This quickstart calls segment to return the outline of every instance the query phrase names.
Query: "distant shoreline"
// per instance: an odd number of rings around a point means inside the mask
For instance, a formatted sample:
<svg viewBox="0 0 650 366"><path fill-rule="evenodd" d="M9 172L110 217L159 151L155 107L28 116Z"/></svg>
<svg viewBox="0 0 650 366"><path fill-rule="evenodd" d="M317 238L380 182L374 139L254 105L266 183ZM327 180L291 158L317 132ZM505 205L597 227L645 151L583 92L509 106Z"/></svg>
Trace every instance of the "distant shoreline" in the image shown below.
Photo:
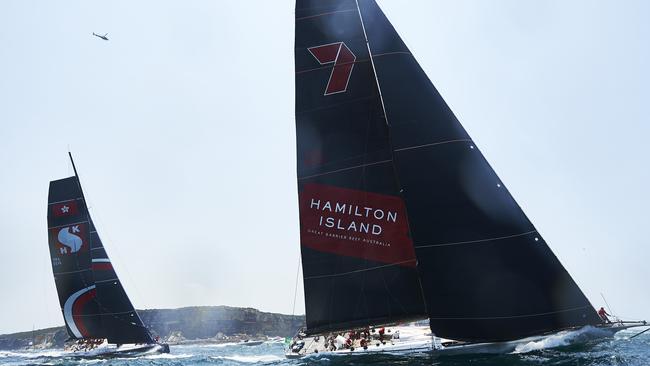
<svg viewBox="0 0 650 366"><path fill-rule="evenodd" d="M253 308L244 308L224 306L201 306L199 307L186 307L174 309L155 309L137 310L140 316L145 324L155 336L159 336L162 340L172 345L185 344L216 344L242 341L248 339L267 339L271 337L282 337L293 336L298 329L304 325L305 321L304 315L295 316L268 312L262 312ZM37 349L63 348L65 341L69 338L64 326L55 327L0 335L0 350Z"/></svg>

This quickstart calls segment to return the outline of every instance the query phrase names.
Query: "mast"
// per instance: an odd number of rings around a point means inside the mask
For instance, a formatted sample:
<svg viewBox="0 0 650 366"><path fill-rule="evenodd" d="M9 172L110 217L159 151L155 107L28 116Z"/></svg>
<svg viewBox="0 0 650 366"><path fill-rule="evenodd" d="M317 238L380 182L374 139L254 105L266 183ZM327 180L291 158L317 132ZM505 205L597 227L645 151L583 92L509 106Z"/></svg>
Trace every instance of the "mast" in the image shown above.
<svg viewBox="0 0 650 366"><path fill-rule="evenodd" d="M84 194L81 184L80 180L73 157L71 153L71 151L68 151L69 158L73 169L74 175L76 178L79 189L80 194L82 199L86 206L87 208L87 201ZM90 221L89 211L87 215L89 220Z"/></svg>
<svg viewBox="0 0 650 366"><path fill-rule="evenodd" d="M388 143L390 147L392 162L393 160L392 166L399 191L399 195L402 200L404 199L403 192L404 192L402 184L401 184L395 163L396 158L391 135L391 128L387 113L383 95L382 94L381 86L377 74L377 70L375 65L373 53L371 48L359 3L359 0L355 0L356 5L368 53L373 72L374 78L381 103L383 114L388 132ZM423 305L428 313L426 298L422 284L421 277L418 275L418 282L423 298ZM407 220L407 224L410 238L412 236L410 224Z"/></svg>
<svg viewBox="0 0 650 366"><path fill-rule="evenodd" d="M71 162L75 176L75 177L79 178L78 175L75 163L74 162L72 155L70 151L68 151L69 158Z"/></svg>

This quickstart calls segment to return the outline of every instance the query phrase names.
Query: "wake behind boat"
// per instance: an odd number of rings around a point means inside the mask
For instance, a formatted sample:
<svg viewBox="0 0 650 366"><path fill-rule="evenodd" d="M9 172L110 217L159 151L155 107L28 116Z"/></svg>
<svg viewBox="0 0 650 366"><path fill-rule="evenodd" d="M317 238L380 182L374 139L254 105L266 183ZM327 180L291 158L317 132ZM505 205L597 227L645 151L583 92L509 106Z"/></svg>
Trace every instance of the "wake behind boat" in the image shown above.
<svg viewBox="0 0 650 366"><path fill-rule="evenodd" d="M66 350L74 357L90 357L131 356L154 353L169 353L169 346L158 342L145 326L130 301L113 267L90 216L74 163L70 154L75 176L50 182L48 202L48 232L50 253L54 278L67 331L70 338L66 345Z"/></svg>
<svg viewBox="0 0 650 366"><path fill-rule="evenodd" d="M238 345L247 346L257 346L262 344L266 342L263 340L250 340L246 339L248 340L244 340L238 343Z"/></svg>
<svg viewBox="0 0 650 366"><path fill-rule="evenodd" d="M373 352L381 350L410 351L426 348L438 352L506 352L521 344L562 332L591 327L607 335L645 322L609 324L599 315L506 188L430 81L374 0L296 0L295 17L296 135L301 247L307 326L292 342L286 357L297 357L314 352ZM428 327L413 331L413 337L392 337L377 344L372 336L356 337L367 328L406 323L428 319Z"/></svg>

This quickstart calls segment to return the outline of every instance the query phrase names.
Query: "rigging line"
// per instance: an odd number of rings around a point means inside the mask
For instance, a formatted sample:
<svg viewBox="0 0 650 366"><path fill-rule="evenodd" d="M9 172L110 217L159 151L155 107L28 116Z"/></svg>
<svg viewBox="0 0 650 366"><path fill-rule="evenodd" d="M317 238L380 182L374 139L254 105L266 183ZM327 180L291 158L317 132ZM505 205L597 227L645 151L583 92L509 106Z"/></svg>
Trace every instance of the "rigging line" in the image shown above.
<svg viewBox="0 0 650 366"><path fill-rule="evenodd" d="M298 284L300 271L301 265L301 256L299 252L298 261L298 266L296 274L294 290L293 308L292 311L292 321L293 323L293 318L295 315L296 300L297 298Z"/></svg>
<svg viewBox="0 0 650 366"><path fill-rule="evenodd" d="M67 224L52 226L48 227L48 229L51 229L68 227L85 223L89 223L89 221L79 221L81 222L76 222Z"/></svg>
<svg viewBox="0 0 650 366"><path fill-rule="evenodd" d="M309 109L302 110L300 111L296 111L296 114L304 114L324 110L337 108L342 106L370 100L371 100L377 97L377 95L371 95L373 94L367 96L351 99L336 103L330 104L326 106Z"/></svg>
<svg viewBox="0 0 650 366"><path fill-rule="evenodd" d="M83 272L87 272L93 270L90 268L86 268L88 269L83 269L79 270L62 272L57 272L53 273L55 277L61 275L74 274Z"/></svg>
<svg viewBox="0 0 650 366"><path fill-rule="evenodd" d="M613 314L615 314L610 306L607 301L604 295L602 294L604 293L600 293L600 294L604 301L609 311L612 316L617 317Z"/></svg>
<svg viewBox="0 0 650 366"><path fill-rule="evenodd" d="M82 210L86 209L85 210L86 221L88 226L88 230L90 231L91 225L91 221L89 209L87 200L84 194L83 189L81 185L80 178L78 173L70 150L68 148L68 153L70 164L74 173L74 177L76 181L79 192L80 196L81 194ZM87 288L94 285L96 289L93 272L92 274L92 268L88 268L91 272L90 272L92 277L91 279L92 285L89 285L87 278L89 276L80 276L82 282L84 287ZM74 257L76 268L84 268L80 266L79 253L75 253ZM92 239L90 235L88 235L88 245L92 248ZM95 300L99 306L102 304L98 301L96 296ZM72 319L73 323L74 323L74 318Z"/></svg>
<svg viewBox="0 0 650 366"><path fill-rule="evenodd" d="M638 333L628 339L632 339L645 333L649 331L650 329L650 328L649 328L645 330L640 332L641 333Z"/></svg>
<svg viewBox="0 0 650 366"><path fill-rule="evenodd" d="M124 257L119 249L119 245L115 245L115 242L106 227L105 222L102 217L98 212L100 210L94 210L93 213L98 222L102 227L102 234L109 244L112 245L111 248L115 248L114 252L119 262L125 263ZM142 298L140 289L137 284L137 281L133 281L134 276L132 276L128 266L124 265L119 268L123 268L127 279L133 288L135 293L137 297ZM96 233L102 248L106 257L110 258L105 246L98 233ZM135 308L131 300L127 294L128 301L135 310ZM114 267L114 272L117 277L117 272ZM97 225L95 225L95 230L98 231ZM125 291L126 294L126 288Z"/></svg>
<svg viewBox="0 0 650 366"><path fill-rule="evenodd" d="M321 173L303 177L299 177L298 180L304 180L316 177L332 174L344 171L362 168L369 166L377 165L392 162L392 160L383 160L378 162L363 164L359 165L340 169L332 171Z"/></svg>
<svg viewBox="0 0 650 366"><path fill-rule="evenodd" d="M99 281L95 281L95 283L101 283L114 281L118 281L122 287L126 299L126 303L132 308L136 318L137 318L142 325L135 325L137 326L146 328L142 319L136 310L134 305L127 293L126 289L117 274L114 266L113 268L113 272L116 276L114 280ZM108 239L107 243L114 243L105 225L101 215L95 210L92 211L100 226L104 228L103 234L105 234L105 239ZM95 249L103 249L105 258L109 258L108 252L105 247L100 236L99 235L97 226L93 220L93 225L95 229L95 233L98 240L99 247L91 248L91 251ZM123 266L128 280L133 284L134 290L136 295L141 298L141 292L135 281L134 281L128 266ZM118 260L123 262L123 256L122 256L118 246L114 245L116 257ZM98 301L98 305L103 309L108 310L105 305ZM88 215L90 215L90 209L87 205ZM88 202L85 198L84 200L88 206ZM118 319L114 315L113 318Z"/></svg>
<svg viewBox="0 0 650 366"><path fill-rule="evenodd" d="M395 149L396 153L398 150L399 152L404 151L434 146L458 142L474 142L470 139L457 139L455 140L451 140L445 141L426 144L419 145L401 148Z"/></svg>
<svg viewBox="0 0 650 366"><path fill-rule="evenodd" d="M396 266L417 261L414 259L409 260L378 266L351 271L334 274L324 275L306 277L303 279L307 280L323 278L335 277L358 273L375 270L385 268Z"/></svg>
<svg viewBox="0 0 650 366"><path fill-rule="evenodd" d="M96 283L102 283L115 282L119 282L121 283L117 277L114 277L116 278L105 280L98 280L94 282Z"/></svg>
<svg viewBox="0 0 650 366"><path fill-rule="evenodd" d="M391 127L389 122L385 104L378 76L377 71L365 26L362 13L359 4L359 0L355 0L360 21L366 43L369 58L370 58L372 68L383 113L387 128L388 142L389 147L390 147L393 172L395 181L399 190L399 195L404 202L406 202L403 195L403 187L399 178L397 168L394 162L395 158L394 144L392 140ZM424 292L422 292L422 296L425 307L428 312L428 306L426 302L426 297ZM413 237L410 226L409 220L407 219L407 226L410 237ZM418 282L420 282L420 286L422 289L422 280L420 276L418 276ZM408 207L406 207L407 218L408 216ZM417 267L417 260L416 265Z"/></svg>
<svg viewBox="0 0 650 366"><path fill-rule="evenodd" d="M294 14L300 12L309 11L307 10L316 11L327 11L328 9L332 9L332 6L330 5L317 6L313 4L312 5L299 8L298 9L297 4L296 2L296 7L294 10ZM343 9L341 10L345 10L347 9Z"/></svg>
<svg viewBox="0 0 650 366"><path fill-rule="evenodd" d="M344 66L349 65L354 65L367 62L371 60L369 59L358 59L354 61L352 61L332 64L331 66L329 62L324 66L297 71L294 73L298 75L301 74L306 73L323 70L328 69L332 69L336 67Z"/></svg>
<svg viewBox="0 0 650 366"><path fill-rule="evenodd" d="M374 160L372 159L367 159L369 155L375 156L378 155L384 155L380 153L385 153L385 151L381 150L372 151L368 151L367 146L367 142L365 146L364 144L364 149L365 153L359 154L336 160L331 161L326 163L322 163L318 168L321 169L329 168L332 166L348 165L352 162L359 161L359 160L363 161L363 164L368 164L368 160Z"/></svg>
<svg viewBox="0 0 650 366"><path fill-rule="evenodd" d="M376 58L386 56L402 54L411 55L413 54L411 52L403 51L395 51L393 52L389 52L377 54L372 55L373 58Z"/></svg>
<svg viewBox="0 0 650 366"><path fill-rule="evenodd" d="M384 273L381 273L382 281L385 290L388 295L387 298L387 303L389 308L390 308L390 304L388 300L389 298L393 300L400 307L404 314L408 313L407 309L406 308L401 301L400 302L399 296L394 296L389 287L385 276Z"/></svg>
<svg viewBox="0 0 650 366"><path fill-rule="evenodd" d="M63 203L68 202L70 202L78 200L82 200L84 198L79 197L77 198L73 198L61 201L52 202L48 202L48 206L51 205Z"/></svg>
<svg viewBox="0 0 650 366"><path fill-rule="evenodd" d="M297 21L324 16L336 14L341 13L354 12L354 9L349 9L351 10L343 10L328 12L314 15L302 17L297 17L295 20Z"/></svg>
<svg viewBox="0 0 650 366"><path fill-rule="evenodd" d="M467 241L455 242L437 244L425 245L418 245L413 247L418 249L434 247L438 247L458 245L477 243L493 241L502 240L512 238L529 235L538 231L535 230L526 232L507 236L483 239Z"/></svg>
<svg viewBox="0 0 650 366"><path fill-rule="evenodd" d="M535 317L554 314L561 313L565 313L588 308L592 308L590 304L586 306L584 306L555 311L549 312L540 313L532 314L516 315L508 316L484 317L434 317L430 316L429 318L433 320L488 320L509 319L524 318Z"/></svg>
<svg viewBox="0 0 650 366"><path fill-rule="evenodd" d="M85 196L75 164L70 151L68 153L77 183L82 199L86 212L86 217L88 222L89 230L91 225L96 229L94 222L91 221L89 203ZM126 298L127 303L133 308L136 317L142 325L144 323L142 321L127 295ZM107 310L104 304L97 300L98 307L99 306L103 309ZM104 282L115 281L114 280L100 281L95 281L93 277L93 281L95 284ZM79 268L79 259L77 254L75 258L77 264L77 268ZM86 280L82 275L82 280L85 286L89 286L87 285ZM124 287L116 276L115 280L121 283L120 284L124 290ZM92 239L91 235L89 243L93 247ZM101 244L101 238L97 235L97 236ZM127 277L130 277L128 271L127 269ZM114 270L113 273L117 276L117 274ZM113 318L117 318L114 315ZM135 325L133 322L129 322ZM105 252L106 256L108 254ZM140 327L144 327L143 325ZM103 248L103 242L102 245ZM136 290L137 293L137 287Z"/></svg>
<svg viewBox="0 0 650 366"><path fill-rule="evenodd" d="M365 26L359 4L358 0L355 0L364 36L372 68L380 99L385 120L387 125L389 125L386 110L384 101L382 93L380 86L376 69L373 58Z"/></svg>

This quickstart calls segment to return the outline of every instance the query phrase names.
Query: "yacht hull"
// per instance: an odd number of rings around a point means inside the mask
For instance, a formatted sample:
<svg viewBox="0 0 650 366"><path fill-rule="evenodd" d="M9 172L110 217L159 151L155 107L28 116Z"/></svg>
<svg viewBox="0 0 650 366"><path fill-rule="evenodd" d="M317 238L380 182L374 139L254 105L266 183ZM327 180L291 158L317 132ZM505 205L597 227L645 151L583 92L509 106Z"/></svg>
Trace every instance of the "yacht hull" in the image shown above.
<svg viewBox="0 0 650 366"><path fill-rule="evenodd" d="M123 358L138 357L148 355L168 353L170 352L168 344L145 344L143 345L123 345L119 346L113 345L109 345L101 346L95 349L86 351L70 351L66 356L77 358Z"/></svg>
<svg viewBox="0 0 650 366"><path fill-rule="evenodd" d="M575 336L570 343L574 344L596 339L611 337L618 332L630 328L647 326L645 322L632 322L628 323L621 323L603 324L598 326L570 329L564 331L529 337L517 340L502 342L490 342L474 343L456 341L439 338L432 335L428 327L399 327L393 328L408 336L398 339L392 339L383 343L373 340L366 348L356 347L341 349L330 351L323 350L325 344L314 342L305 345L305 349L300 352L294 352L288 351L285 356L290 359L299 358L307 356L328 355L354 355L388 353L393 354L428 353L439 356L470 354L503 354L517 352L520 347L539 342L554 336L560 337L574 332L578 332L582 329L588 330L584 337Z"/></svg>

